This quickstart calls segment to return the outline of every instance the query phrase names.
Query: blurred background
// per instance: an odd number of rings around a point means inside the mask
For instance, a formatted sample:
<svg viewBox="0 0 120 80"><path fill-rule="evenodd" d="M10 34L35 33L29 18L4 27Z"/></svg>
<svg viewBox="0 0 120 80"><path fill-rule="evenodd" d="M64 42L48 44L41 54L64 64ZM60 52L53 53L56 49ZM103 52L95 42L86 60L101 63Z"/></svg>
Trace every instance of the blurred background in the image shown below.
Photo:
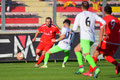
<svg viewBox="0 0 120 80"><path fill-rule="evenodd" d="M1 3L0 10L1 12L2 3L1 1L5 2L5 4L3 2L3 10L5 5L5 28L7 30L18 30L23 29L21 30L32 29L37 29L40 25L44 23L46 17L48 16L54 18L53 21L54 24L57 24L58 27L63 27L62 22L66 18L71 20L71 21L73 25L75 17L80 11L81 13L81 2L85 0L0 0ZM101 16L103 16L102 9L103 5L109 5L112 6L113 14L115 16L119 18L120 16L120 0L87 0L85 1L89 1L90 5L89 11L95 12L96 13ZM96 22L96 29L99 29L99 24L100 23ZM1 24L2 22L1 22L0 23L0 27L2 26ZM103 3L105 4L102 5L102 3ZM0 13L0 14L1 15L3 13ZM1 20L1 18L0 17L0 22ZM53 4L56 3L55 5ZM4 22L3 20L3 24ZM4 14L3 15L4 17Z"/></svg>
<svg viewBox="0 0 120 80"><path fill-rule="evenodd" d="M75 16L82 11L81 9L81 5L82 1L89 1L90 5L89 11L95 12L97 14L102 17L104 17L103 9L105 5L109 5L112 6L112 10L113 12L112 14L120 20L120 0L0 0L0 16L1 14L0 21L0 57L1 61L8 61L8 57L9 59L10 57L12 61L17 60L13 58L15 58L17 53L19 49L21 50L26 47L27 42L32 40L32 37L33 39L35 33L40 26L40 25L44 24L46 16L47 17L52 17L53 21L53 25L54 23L57 27L62 28L63 26L63 20L67 19L71 20L72 24L71 25L71 29L74 22ZM35 43L29 46L29 48L24 50L23 52L25 56L25 59L30 60L34 60L35 54L35 49L39 41L40 41L39 38L38 38ZM95 27L96 41L91 50L91 55L92 55L98 43L99 37L99 32L100 26L99 28L99 23L96 21ZM75 60L76 58L73 50L76 45L79 41L79 35L78 30L76 33L76 38L75 36L74 44L72 47L70 59L73 60L73 59ZM115 55L115 58L120 58L119 52L120 49L118 49ZM59 55L57 59L62 59L63 55L59 54L57 55ZM100 59L103 59L102 55L101 57L100 55ZM55 58L54 55L51 59ZM7 58L7 59L3 59L3 58Z"/></svg>

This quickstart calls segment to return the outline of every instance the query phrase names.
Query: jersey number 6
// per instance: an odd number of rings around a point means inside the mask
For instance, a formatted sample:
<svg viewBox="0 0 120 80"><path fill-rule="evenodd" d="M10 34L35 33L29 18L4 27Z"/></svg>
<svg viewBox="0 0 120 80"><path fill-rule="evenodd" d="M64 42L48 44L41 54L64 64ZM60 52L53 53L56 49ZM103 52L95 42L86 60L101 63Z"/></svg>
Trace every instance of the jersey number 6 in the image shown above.
<svg viewBox="0 0 120 80"><path fill-rule="evenodd" d="M87 27L90 27L90 23L91 23L89 19L89 17L87 17L85 21Z"/></svg>

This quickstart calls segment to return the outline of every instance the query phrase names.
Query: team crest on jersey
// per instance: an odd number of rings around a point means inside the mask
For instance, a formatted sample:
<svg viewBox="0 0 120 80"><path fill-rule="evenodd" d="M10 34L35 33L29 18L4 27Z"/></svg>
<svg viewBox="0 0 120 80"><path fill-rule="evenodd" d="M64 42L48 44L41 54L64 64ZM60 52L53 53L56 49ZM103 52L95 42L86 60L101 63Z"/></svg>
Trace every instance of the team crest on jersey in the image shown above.
<svg viewBox="0 0 120 80"><path fill-rule="evenodd" d="M49 32L52 33L52 31Z"/></svg>

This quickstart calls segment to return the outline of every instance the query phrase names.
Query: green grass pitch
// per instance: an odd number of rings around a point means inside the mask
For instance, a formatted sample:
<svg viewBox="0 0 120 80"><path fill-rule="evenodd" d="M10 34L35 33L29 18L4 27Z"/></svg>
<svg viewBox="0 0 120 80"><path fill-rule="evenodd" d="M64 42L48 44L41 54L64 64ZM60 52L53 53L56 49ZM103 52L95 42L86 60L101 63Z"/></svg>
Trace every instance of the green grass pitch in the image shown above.
<svg viewBox="0 0 120 80"><path fill-rule="evenodd" d="M49 62L48 67L47 69L43 69L37 68L34 67L35 63L36 62L30 62L28 63L0 63L0 80L94 80L93 77L87 77L80 74L79 75L73 74L77 71L78 67L78 63L76 62L69 62L66 64L66 68L62 68L61 65L62 62L53 63L55 62ZM115 75L115 67L111 64L105 61L99 61L97 64L101 70L101 72L99 76L96 80L120 80L120 73L119 75ZM89 67L88 63L84 63L85 70L87 70ZM41 65L43 64L42 62Z"/></svg>

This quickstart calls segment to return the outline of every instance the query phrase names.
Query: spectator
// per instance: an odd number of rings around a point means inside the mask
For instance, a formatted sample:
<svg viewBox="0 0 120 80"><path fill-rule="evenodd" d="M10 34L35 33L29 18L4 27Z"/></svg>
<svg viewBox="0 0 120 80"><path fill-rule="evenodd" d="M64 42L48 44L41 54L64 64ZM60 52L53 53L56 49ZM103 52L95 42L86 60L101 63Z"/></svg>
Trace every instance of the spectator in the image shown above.
<svg viewBox="0 0 120 80"><path fill-rule="evenodd" d="M7 6L7 12L10 12L10 7L12 3L12 0L6 0Z"/></svg>

